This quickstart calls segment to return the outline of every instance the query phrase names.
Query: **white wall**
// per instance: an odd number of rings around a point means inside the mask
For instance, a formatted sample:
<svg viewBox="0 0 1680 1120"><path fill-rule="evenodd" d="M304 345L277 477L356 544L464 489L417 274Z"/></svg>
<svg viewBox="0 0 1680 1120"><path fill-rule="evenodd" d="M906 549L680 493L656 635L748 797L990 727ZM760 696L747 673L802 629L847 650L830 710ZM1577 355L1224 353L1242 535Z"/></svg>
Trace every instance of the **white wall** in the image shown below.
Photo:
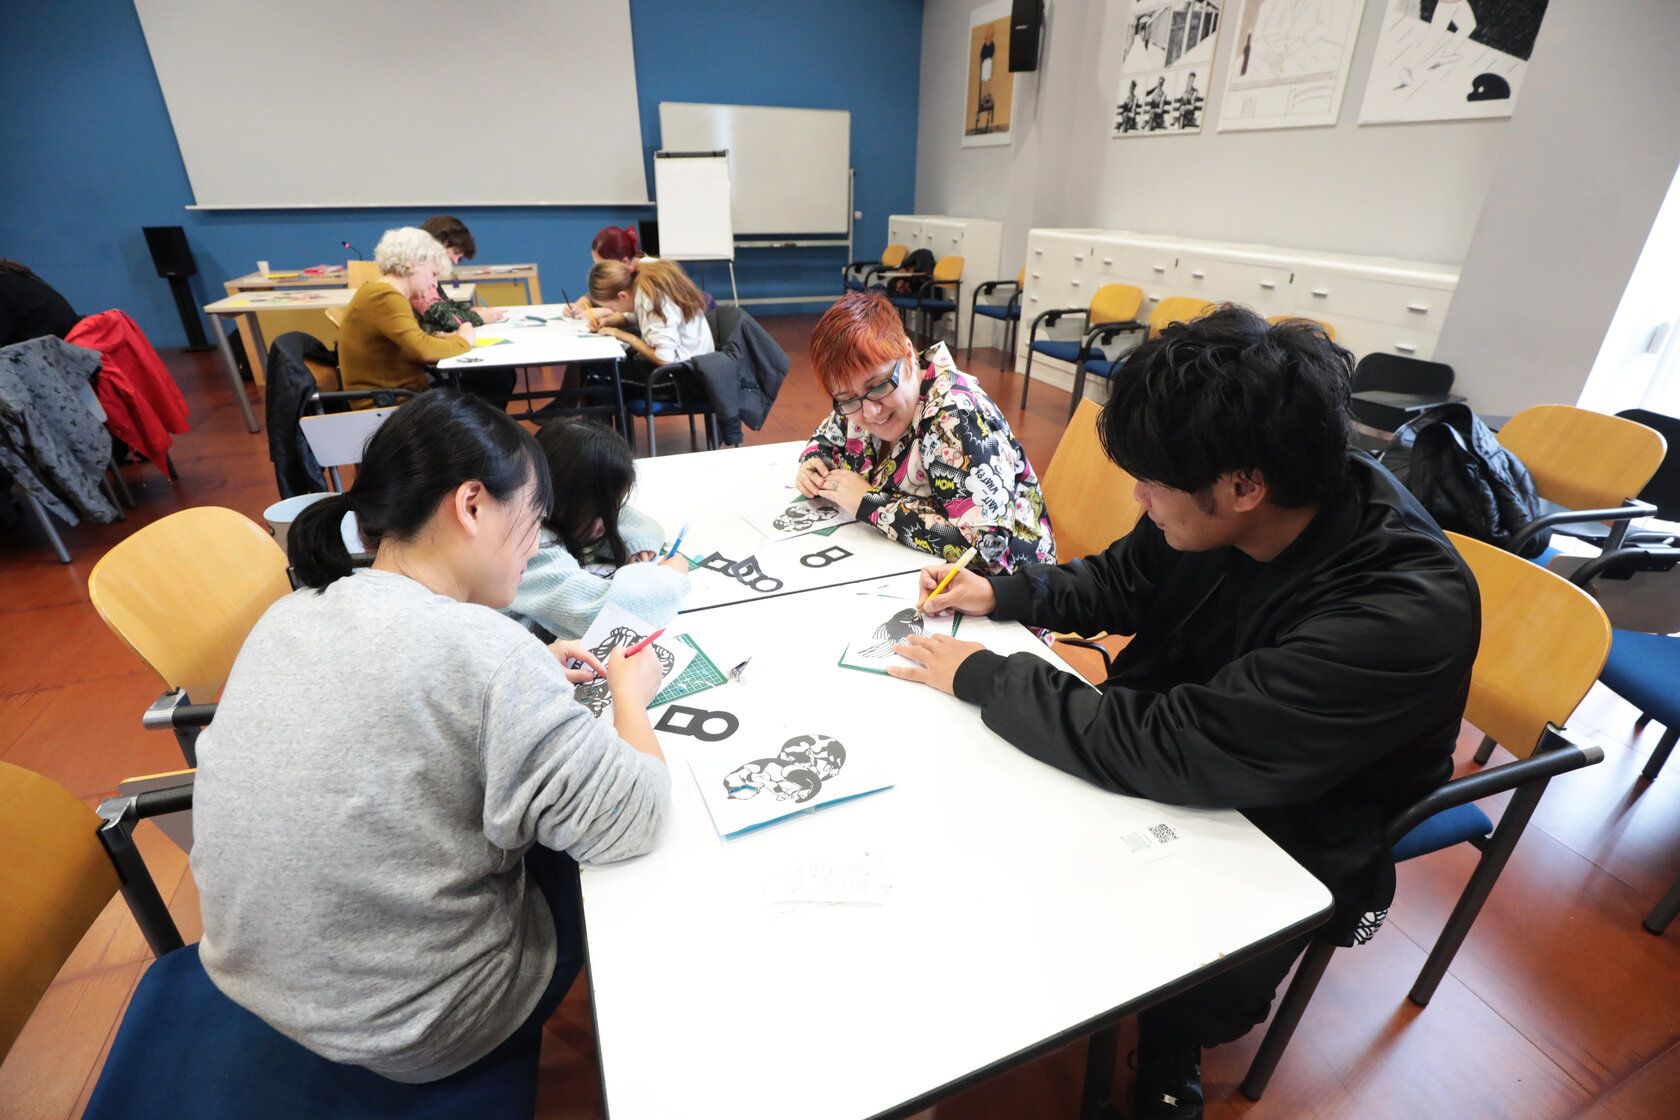
<svg viewBox="0 0 1680 1120"><path fill-rule="evenodd" d="M1680 70L1672 57L1680 38L1680 3L1643 0L1552 0L1463 272L1435 356L1455 366L1462 389L1482 412L1502 416L1534 403L1576 403L1680 162Z"/></svg>
<svg viewBox="0 0 1680 1120"><path fill-rule="evenodd" d="M1385 0L1368 0L1339 121L1331 128L1221 133L1216 128L1223 83L1236 36L1221 28L1204 131L1200 135L1110 139L1108 132L1118 89L1125 0L1052 0L1049 37L1031 101L1023 104L1015 144L1006 148L960 148L968 15L980 0L925 0L917 176L917 211L1004 219L1004 258L1017 261L1024 251L1026 230L1035 226L1094 226L1459 264L1464 258L1509 122L1503 120L1357 127L1356 122Z"/></svg>

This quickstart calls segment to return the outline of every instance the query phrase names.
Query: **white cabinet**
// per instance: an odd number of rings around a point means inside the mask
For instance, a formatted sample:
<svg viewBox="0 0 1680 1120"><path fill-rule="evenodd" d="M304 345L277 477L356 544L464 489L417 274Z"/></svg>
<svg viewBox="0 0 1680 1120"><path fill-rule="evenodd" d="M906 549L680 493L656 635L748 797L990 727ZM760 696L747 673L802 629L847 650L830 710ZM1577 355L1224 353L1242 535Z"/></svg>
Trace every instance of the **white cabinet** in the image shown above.
<svg viewBox="0 0 1680 1120"><path fill-rule="evenodd" d="M986 281L1005 278L1005 272L999 272L1002 226L1000 221L936 215L895 215L888 218L888 243L904 244L909 251L925 249L932 253L936 261L948 257L963 257L963 265L956 335L958 348L968 346L968 310L974 286ZM997 321L981 318L975 325L978 344L995 346L1001 344L1002 334Z"/></svg>
<svg viewBox="0 0 1680 1120"><path fill-rule="evenodd" d="M1179 295L1245 305L1266 316L1297 315L1322 320L1335 329L1338 342L1360 357L1373 352L1387 352L1427 359L1432 357L1457 279L1455 266L1315 252L1274 246L1224 243L1118 231L1037 229L1029 232L1023 322L1017 347L1016 368L1024 368L1032 318L1047 309L1088 305L1092 294L1104 283L1129 283L1145 292L1139 318L1146 318L1159 299ZM1071 387L1072 365L1036 356L1032 373L1064 388ZM1067 319L1042 337L1074 338L1080 323Z"/></svg>

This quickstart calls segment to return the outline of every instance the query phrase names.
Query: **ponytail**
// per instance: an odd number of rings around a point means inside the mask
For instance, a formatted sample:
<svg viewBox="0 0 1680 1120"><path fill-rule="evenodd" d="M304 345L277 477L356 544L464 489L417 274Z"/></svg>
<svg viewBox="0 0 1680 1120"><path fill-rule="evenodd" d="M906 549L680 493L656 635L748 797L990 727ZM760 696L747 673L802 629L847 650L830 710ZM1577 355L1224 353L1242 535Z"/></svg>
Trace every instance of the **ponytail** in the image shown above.
<svg viewBox="0 0 1680 1120"><path fill-rule="evenodd" d="M592 243L592 252L603 261L633 262L641 256L641 245L638 232L629 226L619 227L608 226L599 231Z"/></svg>
<svg viewBox="0 0 1680 1120"><path fill-rule="evenodd" d="M341 537L340 524L345 513L355 511L364 547L375 550L386 540L411 541L420 535L446 497L465 482L479 481L492 498L505 503L534 481L530 502L544 518L552 507L553 487L546 463L533 435L502 411L473 396L437 388L400 407L369 438L350 491L309 505L294 523L288 535L288 555L301 583L318 590L351 573L350 557Z"/></svg>
<svg viewBox="0 0 1680 1120"><path fill-rule="evenodd" d="M349 495L340 493L308 505L298 516L287 533L287 552L290 563L300 582L306 586L319 589L333 581L351 574L352 563L341 532L342 517L353 509Z"/></svg>

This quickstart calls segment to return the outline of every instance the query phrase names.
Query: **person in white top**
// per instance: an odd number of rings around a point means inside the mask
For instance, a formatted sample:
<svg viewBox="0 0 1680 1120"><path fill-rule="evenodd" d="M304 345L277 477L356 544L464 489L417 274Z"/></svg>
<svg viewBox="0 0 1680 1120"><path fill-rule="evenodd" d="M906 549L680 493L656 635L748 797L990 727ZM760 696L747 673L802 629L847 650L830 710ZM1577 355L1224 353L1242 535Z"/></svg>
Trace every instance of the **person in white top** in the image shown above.
<svg viewBox="0 0 1680 1120"><path fill-rule="evenodd" d="M714 352L716 348L709 323L705 317L705 297L675 262L651 259L630 264L614 260L598 262L589 273L589 298L598 311L592 318L591 329L624 342L643 362L631 360L624 372L626 382L644 382L651 368ZM633 322L640 336L622 328Z"/></svg>

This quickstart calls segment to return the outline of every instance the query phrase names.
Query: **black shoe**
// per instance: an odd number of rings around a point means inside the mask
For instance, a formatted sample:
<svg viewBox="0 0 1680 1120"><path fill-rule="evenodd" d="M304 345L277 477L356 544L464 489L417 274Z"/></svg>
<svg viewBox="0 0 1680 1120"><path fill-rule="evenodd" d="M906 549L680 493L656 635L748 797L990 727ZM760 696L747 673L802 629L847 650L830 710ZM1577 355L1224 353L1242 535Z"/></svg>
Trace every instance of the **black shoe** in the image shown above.
<svg viewBox="0 0 1680 1120"><path fill-rule="evenodd" d="M1140 1022L1139 1050L1135 1052L1137 1076L1134 1092L1133 1120L1202 1120L1204 1102L1200 1078L1200 1046L1161 1030L1145 1030Z"/></svg>

